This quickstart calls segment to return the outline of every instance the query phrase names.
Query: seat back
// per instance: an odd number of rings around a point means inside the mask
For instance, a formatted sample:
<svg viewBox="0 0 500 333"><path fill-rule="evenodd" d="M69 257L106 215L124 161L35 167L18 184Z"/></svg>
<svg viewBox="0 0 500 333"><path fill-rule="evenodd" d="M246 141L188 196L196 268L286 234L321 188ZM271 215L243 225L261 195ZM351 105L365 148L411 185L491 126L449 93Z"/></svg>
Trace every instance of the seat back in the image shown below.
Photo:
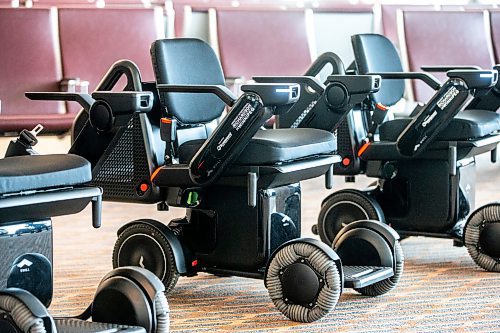
<svg viewBox="0 0 500 333"><path fill-rule="evenodd" d="M485 13L481 11L402 11L403 28L406 51L404 55L408 62L409 71L420 71L421 66L430 65L447 65L478 66L484 69L490 69L493 64L493 58L488 28L485 22ZM435 92L423 83L416 80L412 83L415 101L426 102ZM443 82L447 79L445 73L437 73L437 77Z"/></svg>
<svg viewBox="0 0 500 333"><path fill-rule="evenodd" d="M431 5L411 5L407 4L403 5L399 4L395 5L391 4L381 4L381 22L383 34L385 36L396 46L398 47L399 43L398 35L398 31L397 12L402 10L406 11L417 10L423 10L430 11L435 9L435 6Z"/></svg>
<svg viewBox="0 0 500 333"><path fill-rule="evenodd" d="M352 48L349 40L352 35L364 33L371 33L375 32L375 17L372 6L357 5L356 7L339 5L332 5L326 8L319 8L314 10L313 18L316 49L316 54L320 55L326 52L335 52L346 65L349 65L354 59ZM332 37L332 31L336 32Z"/></svg>
<svg viewBox="0 0 500 333"><path fill-rule="evenodd" d="M121 59L128 59L134 61L138 66L145 81L153 81L154 77L148 53L149 46L156 39L164 37L163 14L161 8L156 9L132 8L134 9L114 8L97 9L93 8L59 8L58 13L63 72L65 79L76 78L89 82L88 91L94 91L100 80L106 72L111 64ZM77 112L80 108L74 104L68 106L69 112ZM122 82L115 87L116 90L123 90Z"/></svg>
<svg viewBox="0 0 500 333"><path fill-rule="evenodd" d="M495 55L495 62L496 64L500 64L500 11L498 10L491 10L490 13L491 34L491 38L493 42L493 48Z"/></svg>
<svg viewBox="0 0 500 333"><path fill-rule="evenodd" d="M248 80L253 76L270 75L296 75L305 72L312 61L311 50L308 37L308 27L306 23L306 11L249 10L221 10L216 10L216 27L218 50L225 75L232 78L243 77Z"/></svg>
<svg viewBox="0 0 500 333"><path fill-rule="evenodd" d="M72 119L61 119L66 110L62 102L47 103L42 101L30 101L23 95L27 91L58 91L61 78L61 72L56 24L56 11L49 9L0 8L0 40L2 44L0 55L0 132L20 131L25 128L32 128L39 123L43 124L47 130L67 130L70 126Z"/></svg>
<svg viewBox="0 0 500 333"><path fill-rule="evenodd" d="M403 70L400 58L396 49L390 40L382 35L374 34L357 34L351 38L358 74L365 74L379 72L402 72ZM372 98L375 103L380 103L387 106L391 106L397 103L403 97L405 89L405 85L403 80L382 80L380 89L377 93L372 94Z"/></svg>
<svg viewBox="0 0 500 333"><path fill-rule="evenodd" d="M157 84L181 84L204 85L224 85L224 76L219 62L215 53L209 45L197 39L185 38L181 39L165 39L155 41L151 47L151 55ZM177 119L183 125L197 125L211 122L222 115L225 105L217 96L210 94L180 93L160 93L160 101L166 109L166 114Z"/></svg>

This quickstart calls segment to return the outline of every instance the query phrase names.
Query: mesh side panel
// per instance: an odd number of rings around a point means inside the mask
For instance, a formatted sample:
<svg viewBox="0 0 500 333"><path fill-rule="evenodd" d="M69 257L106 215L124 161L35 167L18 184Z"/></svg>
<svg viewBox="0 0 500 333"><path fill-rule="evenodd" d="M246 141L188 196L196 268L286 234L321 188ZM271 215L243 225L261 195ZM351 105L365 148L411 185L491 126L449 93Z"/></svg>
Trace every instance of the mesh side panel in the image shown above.
<svg viewBox="0 0 500 333"><path fill-rule="evenodd" d="M343 119L343 120L337 129L337 152L341 154L341 156L350 155L352 155L351 140L348 123L348 119L347 117Z"/></svg>
<svg viewBox="0 0 500 333"><path fill-rule="evenodd" d="M96 167L97 171L94 175L93 185L99 186L103 188L103 198L106 200L130 200L138 198L137 190L139 185L143 182L149 183L150 176L143 135L141 128L140 119L137 113L130 121L122 135L115 142L110 145L99 162L100 167Z"/></svg>

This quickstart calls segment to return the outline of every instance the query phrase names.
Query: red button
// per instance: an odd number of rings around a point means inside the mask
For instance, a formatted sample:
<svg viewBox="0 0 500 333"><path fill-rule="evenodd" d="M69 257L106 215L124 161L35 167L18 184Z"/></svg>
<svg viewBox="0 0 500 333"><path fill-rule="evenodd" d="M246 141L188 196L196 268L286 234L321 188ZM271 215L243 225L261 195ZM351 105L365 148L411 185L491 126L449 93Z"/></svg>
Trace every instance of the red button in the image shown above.
<svg viewBox="0 0 500 333"><path fill-rule="evenodd" d="M347 167L349 164L350 166L351 160L347 157L345 157L344 159L343 157L342 164Z"/></svg>
<svg viewBox="0 0 500 333"><path fill-rule="evenodd" d="M141 183L143 184L140 184L140 189L142 192L146 192L149 188L149 185L145 183Z"/></svg>

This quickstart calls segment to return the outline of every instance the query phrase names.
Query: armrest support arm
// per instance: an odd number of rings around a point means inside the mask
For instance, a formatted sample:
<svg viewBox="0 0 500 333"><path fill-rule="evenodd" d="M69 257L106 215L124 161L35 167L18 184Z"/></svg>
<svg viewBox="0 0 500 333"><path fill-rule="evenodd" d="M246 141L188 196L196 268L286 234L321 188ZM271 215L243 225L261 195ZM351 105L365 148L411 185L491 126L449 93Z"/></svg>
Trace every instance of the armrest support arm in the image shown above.
<svg viewBox="0 0 500 333"><path fill-rule="evenodd" d="M189 93L209 93L214 94L220 98L225 104L229 106L233 106L236 100L236 96L226 87L222 85L188 85L166 84L158 84L157 88L159 92Z"/></svg>
<svg viewBox="0 0 500 333"><path fill-rule="evenodd" d="M384 79L417 79L422 81L430 87L435 90L437 90L441 87L441 83L435 77L431 75L426 73L416 72L378 72L374 73L367 73L370 75L380 75Z"/></svg>

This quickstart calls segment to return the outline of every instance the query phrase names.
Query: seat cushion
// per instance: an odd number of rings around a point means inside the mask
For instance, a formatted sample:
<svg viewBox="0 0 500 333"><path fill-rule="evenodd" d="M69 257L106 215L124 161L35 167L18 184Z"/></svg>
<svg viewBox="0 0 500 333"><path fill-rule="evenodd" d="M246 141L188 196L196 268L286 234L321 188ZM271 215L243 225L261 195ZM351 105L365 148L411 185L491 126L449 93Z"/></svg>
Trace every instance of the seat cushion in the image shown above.
<svg viewBox="0 0 500 333"><path fill-rule="evenodd" d="M483 110L464 110L456 115L451 121L449 125L437 136L436 140L447 141L459 141L480 138L500 130L500 114L491 111ZM399 118L383 123L380 127L380 141L396 141L400 134L412 120L412 118Z"/></svg>
<svg viewBox="0 0 500 333"><path fill-rule="evenodd" d="M8 193L13 193L50 188L76 185L88 182L92 179L90 163L85 159L79 156L67 154L55 154L53 155L35 155L8 157L0 160L0 195Z"/></svg>
<svg viewBox="0 0 500 333"><path fill-rule="evenodd" d="M259 130L238 158L235 164L242 165L271 165L289 161L297 160L318 155L330 154L336 151L336 137L331 133L323 130L304 128L296 128L292 129L283 129ZM204 142L204 140L193 140L184 144L179 147L179 159L181 164L187 164Z"/></svg>

